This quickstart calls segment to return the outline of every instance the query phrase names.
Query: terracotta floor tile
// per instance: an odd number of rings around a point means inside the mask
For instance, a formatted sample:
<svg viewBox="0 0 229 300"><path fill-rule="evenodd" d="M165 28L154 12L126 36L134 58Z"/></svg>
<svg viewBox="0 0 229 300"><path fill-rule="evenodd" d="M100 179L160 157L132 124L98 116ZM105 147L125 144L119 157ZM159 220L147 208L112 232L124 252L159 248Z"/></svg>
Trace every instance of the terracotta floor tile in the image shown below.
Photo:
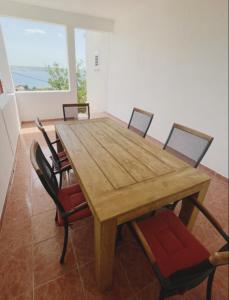
<svg viewBox="0 0 229 300"><path fill-rule="evenodd" d="M27 218L27 220L31 218L31 208L30 195L25 193L14 193L11 191L7 198L6 202L6 206L4 214L4 220L3 220L5 224L9 222L14 223L12 222L17 223L23 221Z"/></svg>
<svg viewBox="0 0 229 300"><path fill-rule="evenodd" d="M82 286L80 277L76 268L62 276L57 279L39 287L34 290L34 300L83 300L85 299Z"/></svg>
<svg viewBox="0 0 229 300"><path fill-rule="evenodd" d="M153 281L155 280L155 276L152 270L149 262L145 256L141 248L132 243L130 243L120 247L117 251L116 254L119 258L124 268L128 278L132 287L136 293L140 291L147 286Z"/></svg>
<svg viewBox="0 0 229 300"><path fill-rule="evenodd" d="M55 218L56 210L51 210L40 214L36 215L32 217L32 221L33 241L35 243L37 243L55 236L58 235L62 238L64 237L64 231L63 227L57 226L55 222Z"/></svg>
<svg viewBox="0 0 229 300"><path fill-rule="evenodd" d="M15 202L20 205L20 204L23 205L27 204L28 206L30 203L30 182L25 182L21 183L14 183L12 188L9 194L9 197L11 202Z"/></svg>
<svg viewBox="0 0 229 300"><path fill-rule="evenodd" d="M131 287L129 282L120 264L121 263L117 261L115 264L114 276L113 281L113 285L111 290L101 293L98 289L96 283L94 273L95 275L94 264L95 263L90 263L81 268L79 268L83 281L84 289L86 295L86 299L89 300L114 300L118 299L121 300L134 299L134 294Z"/></svg>
<svg viewBox="0 0 229 300"><path fill-rule="evenodd" d="M32 210L32 215L36 215L44 212L55 208L55 203L54 205L53 201L44 188L41 183L39 179L39 178L34 179L33 177L31 190Z"/></svg>
<svg viewBox="0 0 229 300"><path fill-rule="evenodd" d="M70 225L71 231L70 229L70 234L73 235L75 230L79 230L79 228L86 226L90 227L93 232L93 216L92 216L78 220Z"/></svg>
<svg viewBox="0 0 229 300"><path fill-rule="evenodd" d="M16 300L33 300L33 291L29 291L29 292L21 294L21 295L13 299Z"/></svg>
<svg viewBox="0 0 229 300"><path fill-rule="evenodd" d="M53 204L52 200L48 194L44 191L43 191L39 193L34 197L33 195L32 200L32 214L33 216L41 213L46 212L46 211L55 209L55 205Z"/></svg>
<svg viewBox="0 0 229 300"><path fill-rule="evenodd" d="M56 236L45 241L35 244L33 249L34 259L34 263L33 267L34 273L34 283L36 287L49 281L57 278L73 268L76 264L72 249L71 240L69 242L65 259L65 262L62 266L59 262L60 256L62 252L63 238Z"/></svg>
<svg viewBox="0 0 229 300"><path fill-rule="evenodd" d="M156 279L143 289L137 293L137 299L140 300L150 300L154 299L157 300L159 299L160 291L160 285L156 278L154 278Z"/></svg>
<svg viewBox="0 0 229 300"><path fill-rule="evenodd" d="M0 299L5 300L11 300L12 298L27 292L31 290L33 282L32 263L32 246L28 246L18 247L15 246L3 251L1 247L0 260Z"/></svg>
<svg viewBox="0 0 229 300"><path fill-rule="evenodd" d="M88 221L83 221L85 226L82 226L82 221L79 221L79 226L77 227L78 220L74 225L74 231L71 231L71 235L73 246L74 251L77 258L77 262L79 266L82 266L94 260L94 230L92 218L89 218Z"/></svg>
<svg viewBox="0 0 229 300"><path fill-rule="evenodd" d="M0 253L2 249L3 250L21 246L30 245L32 244L32 229L31 222L30 218L28 221L26 218L26 220L19 222L18 223L14 221L13 223L4 221L0 234Z"/></svg>
<svg viewBox="0 0 229 300"><path fill-rule="evenodd" d="M228 282L229 274L229 270L228 266L227 266L218 267L218 268L216 272L213 284L213 288L212 292L213 296L213 300L220 300L220 299L224 300L228 300L229 298L229 280Z"/></svg>
<svg viewBox="0 0 229 300"><path fill-rule="evenodd" d="M171 300L205 300L206 298L206 296L204 292L206 287L206 284L204 283L197 287L189 291L188 291L184 294L174 296L166 298L166 299ZM146 300L159 299L160 291L160 285L157 279L155 277L155 281L150 284L145 288L137 294L137 299L140 300Z"/></svg>

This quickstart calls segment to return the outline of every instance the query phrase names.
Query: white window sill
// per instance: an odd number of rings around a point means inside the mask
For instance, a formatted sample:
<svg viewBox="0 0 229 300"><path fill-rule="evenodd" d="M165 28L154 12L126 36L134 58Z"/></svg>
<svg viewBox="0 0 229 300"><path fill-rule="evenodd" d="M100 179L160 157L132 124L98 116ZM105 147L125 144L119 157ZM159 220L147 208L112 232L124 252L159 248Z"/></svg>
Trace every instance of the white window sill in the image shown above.
<svg viewBox="0 0 229 300"><path fill-rule="evenodd" d="M26 91L15 91L15 94L26 94L37 93L35 94L40 93L69 93L72 91L68 90L49 90L45 91L47 90L41 91L43 90L35 91L28 91L24 90Z"/></svg>

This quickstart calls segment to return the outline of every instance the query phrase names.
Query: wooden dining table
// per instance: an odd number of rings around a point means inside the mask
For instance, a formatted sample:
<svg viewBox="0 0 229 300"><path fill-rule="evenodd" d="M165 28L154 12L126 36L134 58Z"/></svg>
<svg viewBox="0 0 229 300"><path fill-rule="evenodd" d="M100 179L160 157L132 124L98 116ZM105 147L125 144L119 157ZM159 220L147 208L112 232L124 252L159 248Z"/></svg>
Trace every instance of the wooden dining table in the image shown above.
<svg viewBox="0 0 229 300"><path fill-rule="evenodd" d="M183 199L180 213L180 217L184 224L191 230L197 217L197 211L189 200L189 196L195 196L200 202L204 200L210 181L208 176L171 154L124 127L114 120L109 118L98 118L89 120L64 122L56 125L56 132L69 159L94 217L94 223L96 280L100 290L105 290L111 287L112 283L115 249L117 226L174 202Z"/></svg>

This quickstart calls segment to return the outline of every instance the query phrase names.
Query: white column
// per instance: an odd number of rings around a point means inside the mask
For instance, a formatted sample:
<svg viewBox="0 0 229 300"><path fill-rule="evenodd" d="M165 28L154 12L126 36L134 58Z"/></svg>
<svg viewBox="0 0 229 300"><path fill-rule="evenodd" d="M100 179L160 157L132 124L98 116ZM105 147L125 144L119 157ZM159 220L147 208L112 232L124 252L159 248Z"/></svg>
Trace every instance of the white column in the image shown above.
<svg viewBox="0 0 229 300"><path fill-rule="evenodd" d="M2 30L0 25L0 70L3 86L4 92L8 94L14 92L14 87L11 75L10 68L8 62L3 35Z"/></svg>
<svg viewBox="0 0 229 300"><path fill-rule="evenodd" d="M75 31L74 27L67 26L67 37L68 55L69 73L69 79L70 91L72 94L73 99L72 100L76 99L77 101L77 86L76 67L76 63L75 44Z"/></svg>

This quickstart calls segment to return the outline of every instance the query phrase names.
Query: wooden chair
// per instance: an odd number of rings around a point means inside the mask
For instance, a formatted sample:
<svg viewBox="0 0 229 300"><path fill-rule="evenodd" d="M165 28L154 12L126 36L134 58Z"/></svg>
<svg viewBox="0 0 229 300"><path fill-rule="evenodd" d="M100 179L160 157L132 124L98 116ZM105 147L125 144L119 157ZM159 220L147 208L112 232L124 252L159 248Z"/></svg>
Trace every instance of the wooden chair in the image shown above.
<svg viewBox="0 0 229 300"><path fill-rule="evenodd" d="M128 126L128 128L132 130L143 137L145 137L150 126L153 118L154 116L154 114L153 114L137 108L133 108L133 109L130 120Z"/></svg>
<svg viewBox="0 0 229 300"><path fill-rule="evenodd" d="M227 243L215 253L211 255L208 251L188 230L177 216L170 210L165 210L158 213L153 216L138 221L134 221L130 224L130 228L137 238L150 262L155 273L161 285L160 300L178 294L182 294L186 291L191 289L197 286L208 277L207 292L206 300L211 300L212 285L216 268L221 265L225 265L229 263L229 237L224 231L217 221L204 206L194 198L188 198L204 215Z"/></svg>
<svg viewBox="0 0 229 300"><path fill-rule="evenodd" d="M56 141L51 142L45 129L38 117L35 121L35 123L37 127L41 132L42 133L45 140L51 153L51 159L53 164L52 167L53 171L55 174L59 174L59 187L63 186L62 185L62 178L63 172L67 171L68 172L72 168L67 157L65 152L64 151L57 153L53 145L59 142L59 140L54 140Z"/></svg>
<svg viewBox="0 0 229 300"><path fill-rule="evenodd" d="M184 126L179 124L174 123L167 139L164 145L163 149L168 151L187 162L194 167L197 168L206 153L212 142L214 138L210 136L198 131Z"/></svg>
<svg viewBox="0 0 229 300"><path fill-rule="evenodd" d="M68 241L68 231L69 225L77 220L90 216L91 212L86 201L84 196L78 184L73 185L60 189L54 172L52 168L47 160L44 155L38 143L34 141L31 146L30 151L30 159L34 169L44 187L54 202L56 206L57 211L56 218L56 223L60 226L64 226L64 242L62 252L60 259L60 263L63 264L66 252Z"/></svg>
<svg viewBox="0 0 229 300"><path fill-rule="evenodd" d="M79 114L86 114L88 120L89 118L90 120L90 108L89 103L78 104L76 103L74 104L63 104L63 113L64 119L65 121L72 120L78 120L79 118Z"/></svg>

